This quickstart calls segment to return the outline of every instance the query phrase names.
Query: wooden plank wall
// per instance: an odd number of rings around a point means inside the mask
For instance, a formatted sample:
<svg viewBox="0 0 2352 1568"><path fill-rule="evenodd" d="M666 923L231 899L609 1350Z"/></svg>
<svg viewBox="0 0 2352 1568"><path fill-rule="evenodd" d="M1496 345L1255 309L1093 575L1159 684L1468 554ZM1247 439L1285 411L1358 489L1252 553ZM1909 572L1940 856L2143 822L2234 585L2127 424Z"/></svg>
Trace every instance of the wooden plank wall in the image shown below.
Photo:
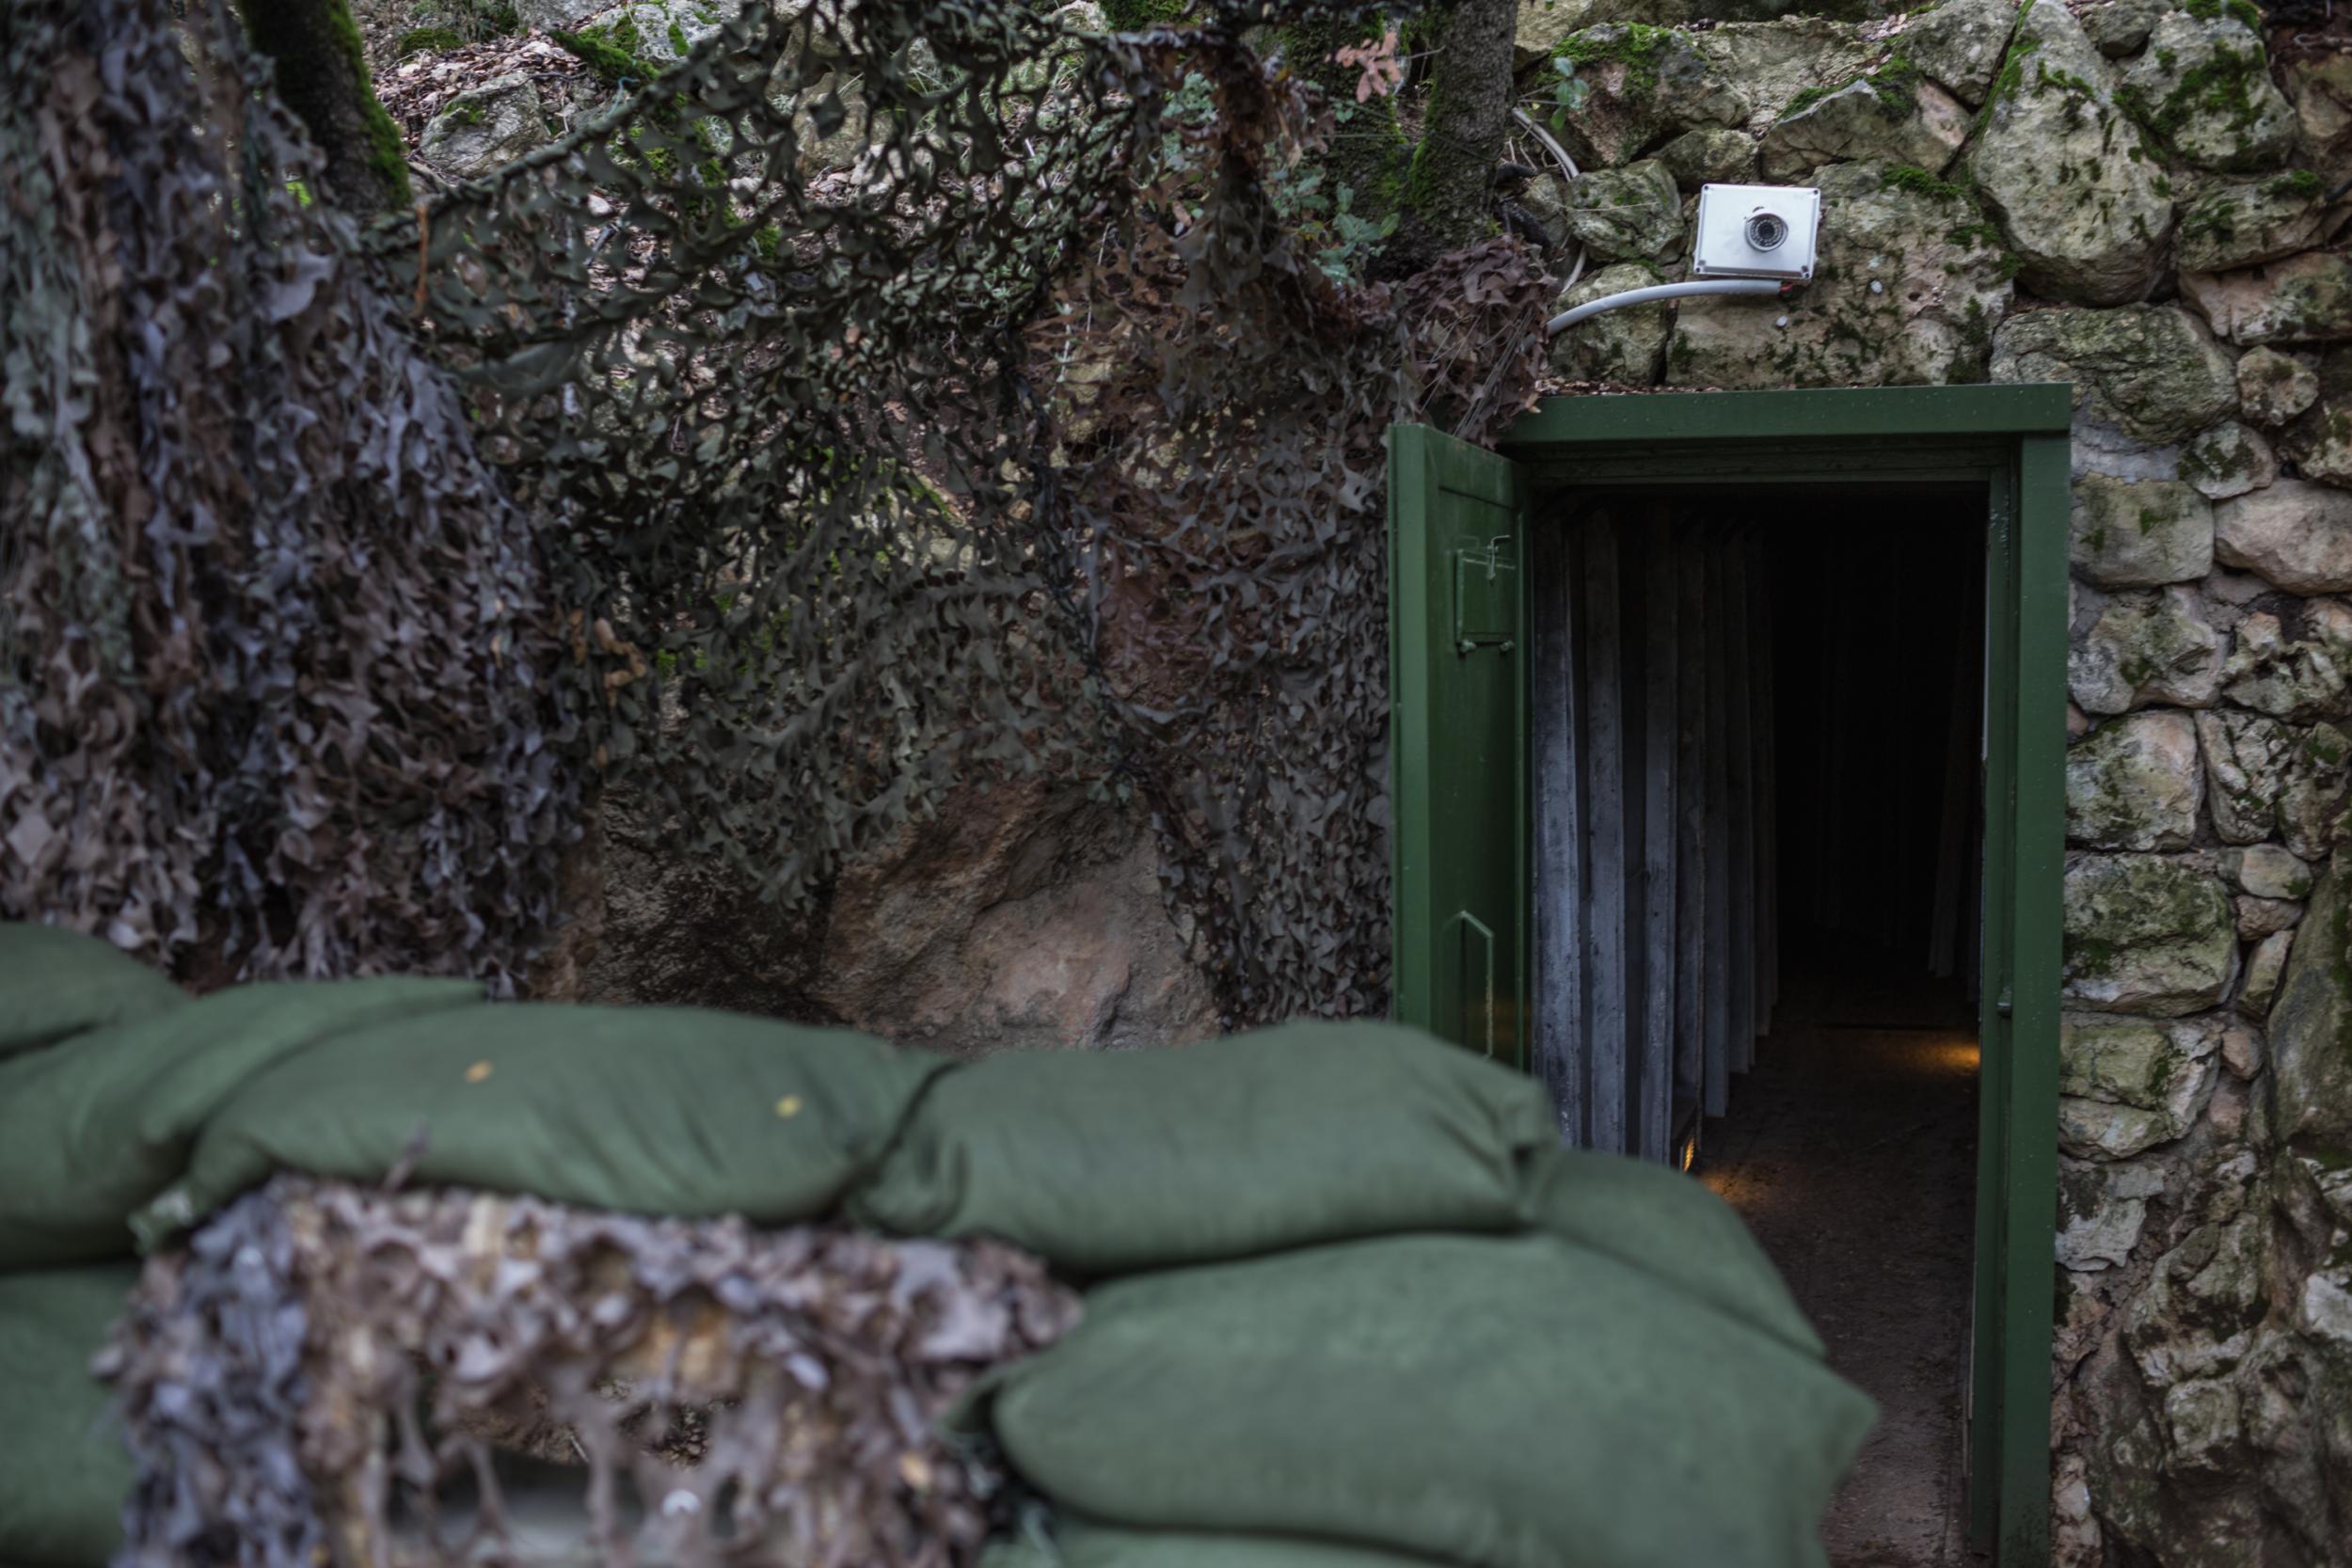
<svg viewBox="0 0 2352 1568"><path fill-rule="evenodd" d="M1699 1117L1727 1109L1732 1076L1751 1065L1778 993L1772 633L1762 538L1749 530L1677 519L1660 503L1603 503L1534 535L1533 747L1534 784L1536 1060L1569 1143L1677 1162Z"/></svg>

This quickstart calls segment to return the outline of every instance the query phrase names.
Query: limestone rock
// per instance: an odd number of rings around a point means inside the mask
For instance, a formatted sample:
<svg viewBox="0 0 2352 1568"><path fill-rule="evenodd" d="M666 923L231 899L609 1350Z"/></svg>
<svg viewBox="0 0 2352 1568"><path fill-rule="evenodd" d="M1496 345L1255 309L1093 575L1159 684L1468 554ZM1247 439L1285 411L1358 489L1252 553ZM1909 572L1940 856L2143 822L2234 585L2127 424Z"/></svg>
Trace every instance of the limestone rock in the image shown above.
<svg viewBox="0 0 2352 1568"><path fill-rule="evenodd" d="M2225 873L2244 892L2265 899L2301 899L2311 893L2313 880L2309 865L2284 847L2271 844L2260 844L2226 853L2222 863Z"/></svg>
<svg viewBox="0 0 2352 1568"><path fill-rule="evenodd" d="M1568 232L1596 261L1671 261L1681 251L1685 232L1680 194L1673 177L1661 162L1650 158L1618 168L1603 168L1583 174L1575 183L1566 218Z"/></svg>
<svg viewBox="0 0 2352 1568"><path fill-rule="evenodd" d="M1700 125L1740 126L1748 119L1751 103L1744 90L1694 48L1689 34L1634 24L1608 24L1574 32L1553 52L1574 61L1587 91L1584 105L1561 130L1562 141L1582 168L1614 167L1632 162L1677 135Z"/></svg>
<svg viewBox="0 0 2352 1568"><path fill-rule="evenodd" d="M2242 1081L2249 1081L2261 1071L2265 1060L2263 1037L2256 1027L2245 1023L2233 1023L2225 1028L2222 1038L2221 1054L2224 1065L2233 1075Z"/></svg>
<svg viewBox="0 0 2352 1568"><path fill-rule="evenodd" d="M2243 413L2257 423L2274 428L2294 419L2311 407L2319 394L2319 377L2314 368L2269 347L2249 349L2237 362L2237 380Z"/></svg>
<svg viewBox="0 0 2352 1568"><path fill-rule="evenodd" d="M2205 617L2202 602L2191 589L2172 588L2159 594L2121 594L2105 606L2088 631L2076 639L2069 656L2069 684L2073 701L2086 713L2111 717L2154 702L2193 708L2210 705L2217 696L2223 658L2222 638Z"/></svg>
<svg viewBox="0 0 2352 1568"><path fill-rule="evenodd" d="M2147 51L2124 71L2117 99L2178 156L2204 170L2245 172L2278 167L2292 150L2296 130L2294 111L2271 81L2261 37L2244 21L2217 6L2209 17L2173 9L2157 20Z"/></svg>
<svg viewBox="0 0 2352 1568"><path fill-rule="evenodd" d="M1009 1046L1101 1047L1179 1043L1216 1032L1216 1012L1206 982L1186 959L1159 896L1156 848L1141 819L1036 783L992 790L974 788L930 823L911 825L890 846L845 870L836 887L824 938L825 959L809 984L814 998L846 1022L894 1039L971 1053Z"/></svg>
<svg viewBox="0 0 2352 1568"><path fill-rule="evenodd" d="M2233 710L2217 710L2197 715L2201 754L2207 770L2209 812L2224 843L2248 844L2265 840L2280 825L2279 806L2299 742L2294 732L2277 721Z"/></svg>
<svg viewBox="0 0 2352 1568"><path fill-rule="evenodd" d="M1823 168L1818 177L1825 213L1816 281L1789 299L1698 298L1684 302L1668 352L1666 380L1670 385L1740 388L1938 384L1979 380L1993 325L2007 308L2012 291L1979 210L1963 190L1905 178L1884 165L1849 164Z"/></svg>
<svg viewBox="0 0 2352 1568"><path fill-rule="evenodd" d="M2071 1017L2060 1025L2060 1147L2075 1158L2125 1159L2184 1135L2201 1113L2214 1085L2220 1030L2208 1021L2160 1022Z"/></svg>
<svg viewBox="0 0 2352 1568"><path fill-rule="evenodd" d="M1603 22L1621 20L1624 8L1612 0L1518 0L1514 44L1515 61L1521 67L1549 57L1570 35Z"/></svg>
<svg viewBox="0 0 2352 1568"><path fill-rule="evenodd" d="M461 180L484 177L552 139L544 118L537 89L530 77L518 71L493 78L454 97L427 124L419 141L419 159L443 173Z"/></svg>
<svg viewBox="0 0 2352 1568"><path fill-rule="evenodd" d="M2016 0L1948 0L1912 16L1893 40L1894 47L1933 80L1972 108L1979 104L1998 71L2016 19Z"/></svg>
<svg viewBox="0 0 2352 1568"><path fill-rule="evenodd" d="M2207 498L2217 499L2242 495L2274 483L2279 475L2278 460L2269 443L2249 427L2231 420L2208 428L2185 445L2179 456L2179 474Z"/></svg>
<svg viewBox="0 0 2352 1568"><path fill-rule="evenodd" d="M2347 913L2352 911L2352 875L2332 867L2316 885L2309 914L2296 933L2265 1031L2276 1100L2277 1133L2291 1141L2340 1150L2352 1148L2352 942L2347 939Z"/></svg>
<svg viewBox="0 0 2352 1568"><path fill-rule="evenodd" d="M2265 898L2240 894L2233 900L2237 933L2242 941L2259 942L2274 934L2286 931L2298 923L2304 911L2300 901Z"/></svg>
<svg viewBox="0 0 2352 1568"><path fill-rule="evenodd" d="M2352 611L2333 599L2314 599L2282 606L2282 612L2258 611L2246 615L2237 627L2236 645L2222 671L2225 693L2233 702L2277 719L2296 720L2341 717L2352 706Z"/></svg>
<svg viewBox="0 0 2352 1568"><path fill-rule="evenodd" d="M2287 90L2297 119L2296 158L2297 166L2313 171L2330 187L2352 170L2352 56L2336 50L2319 50L2301 57L2291 56L2283 63Z"/></svg>
<svg viewBox="0 0 2352 1568"><path fill-rule="evenodd" d="M2157 160L2107 90L2106 67L2067 8L2059 4L2035 4L2021 18L2010 55L2017 70L1997 81L1987 103L1984 127L1971 158L1979 189L2022 262L2021 280L2045 297L2095 305L2114 305L2142 298L2153 280L2171 222L2171 205Z"/></svg>
<svg viewBox="0 0 2352 1568"><path fill-rule="evenodd" d="M2150 709L2112 721L2069 748L2066 762L2067 823L2070 842L2092 848L2146 850L2187 848L2194 837L2204 787L2194 723L2188 713Z"/></svg>
<svg viewBox="0 0 2352 1568"><path fill-rule="evenodd" d="M2234 917L2226 889L2218 878L2189 863L2152 854L2093 855L2071 859L2064 877L2065 995L2077 1003L2119 1013L2169 1017L2217 1006L2234 975L2237 955Z"/></svg>
<svg viewBox="0 0 2352 1568"><path fill-rule="evenodd" d="M579 23L592 16L605 4L607 0L516 0L515 8L518 21L523 26L543 31L576 28Z"/></svg>
<svg viewBox="0 0 2352 1568"><path fill-rule="evenodd" d="M1692 45L1727 79L1738 84L1753 108L1749 128L1757 129L1780 117L1793 101L1808 91L1853 80L1883 60L1883 46L1865 40L1855 26L1820 16L1788 15L1753 23L1722 25L1692 35Z"/></svg>
<svg viewBox="0 0 2352 1568"><path fill-rule="evenodd" d="M2277 823L2286 845L2299 857L2312 862L2322 861L2343 840L2347 796L2352 794L2352 772L2346 768L2352 758L2352 736L2335 723L2321 722L2300 736L2294 744L2278 796Z"/></svg>
<svg viewBox="0 0 2352 1568"><path fill-rule="evenodd" d="M2311 252L2250 269L2220 274L2185 272L2180 278L2184 294L2219 336L2241 346L2342 340L2352 336L2352 259L2335 252Z"/></svg>
<svg viewBox="0 0 2352 1568"><path fill-rule="evenodd" d="M2316 395L2308 408L2289 426L2280 440L2280 450L2294 465L2298 476L2341 487L2352 487L2352 347L2335 347L2325 352L2317 368Z"/></svg>
<svg viewBox="0 0 2352 1568"><path fill-rule="evenodd" d="M1995 382L2071 381L2076 388L2077 434L2110 431L2146 446L2182 441L2234 411L2235 367L2185 313L2170 307L2139 305L2103 310L2036 310L2014 315L2001 325L1995 336L1990 376ZM2058 8L2037 4L2033 14Z"/></svg>
<svg viewBox="0 0 2352 1568"><path fill-rule="evenodd" d="M1767 182L1796 182L1825 164L1868 159L1939 175L1966 141L1969 117L1957 100L1932 82L1883 72L1829 92L1781 118L1765 133L1761 144L1761 168Z"/></svg>
<svg viewBox="0 0 2352 1568"><path fill-rule="evenodd" d="M2152 586L2201 578L2212 569L2215 526L2213 507L2192 485L2175 481L2131 482L2094 474L2079 478L2073 489L2071 560L2083 578L2103 587Z"/></svg>
<svg viewBox="0 0 2352 1568"><path fill-rule="evenodd" d="M2215 509L2214 554L2224 563L2253 571L2275 587L2297 594L2326 594L2352 589L2352 494L2328 486L2282 480L2267 488L2220 502Z"/></svg>
<svg viewBox="0 0 2352 1568"><path fill-rule="evenodd" d="M1552 370L1566 379L1646 387L1656 382L1672 323L1670 304L1662 302L1609 310L1564 330L1550 341L1549 354ZM1658 271L1643 263L1627 261L1589 274L1557 298L1553 307L1555 313L1601 297L1661 282Z"/></svg>
<svg viewBox="0 0 2352 1568"><path fill-rule="evenodd" d="M1755 138L1742 129L1721 126L1700 126L1675 138L1660 150L1657 155L1684 191L1694 191L1705 183L1753 183L1759 151Z"/></svg>
<svg viewBox="0 0 2352 1568"><path fill-rule="evenodd" d="M2059 1199L2058 1253L2060 1263L2068 1269L2095 1271L2127 1262L2144 1228L2148 1199L2163 1192L2162 1175L2147 1163L2121 1164L2060 1157L2058 1186Z"/></svg>
<svg viewBox="0 0 2352 1568"><path fill-rule="evenodd" d="M2101 55L2112 60L2137 55L2145 47L2156 22L2169 8L2165 0L2107 0L2080 11L2080 19L2089 37Z"/></svg>
<svg viewBox="0 0 2352 1568"><path fill-rule="evenodd" d="M2316 177L2301 170L2248 182L2210 188L2184 208L2178 232L2178 261L2183 270L2204 273L2219 272L2281 259L2311 247L2317 240L2325 214L2320 203L2322 189Z"/></svg>
<svg viewBox="0 0 2352 1568"><path fill-rule="evenodd" d="M939 816L852 858L814 917L781 919L750 890L723 883L691 857L663 853L659 837L628 818L608 830L607 923L585 1000L696 1004L851 1026L908 1043L971 1053L1006 1046L1106 1048L1180 1043L1216 1032L1215 999L1166 912L1157 885L1157 848L1142 816L1085 800L1084 792L1031 781L996 787L971 786L945 803Z"/></svg>

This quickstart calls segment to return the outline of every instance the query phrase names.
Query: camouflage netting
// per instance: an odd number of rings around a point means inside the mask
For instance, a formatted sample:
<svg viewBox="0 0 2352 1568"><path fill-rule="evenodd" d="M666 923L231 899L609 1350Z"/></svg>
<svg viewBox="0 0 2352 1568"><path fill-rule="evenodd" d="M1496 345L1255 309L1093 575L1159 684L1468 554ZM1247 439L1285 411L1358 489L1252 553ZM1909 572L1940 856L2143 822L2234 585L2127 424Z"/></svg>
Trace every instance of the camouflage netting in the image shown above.
<svg viewBox="0 0 2352 1568"><path fill-rule="evenodd" d="M433 968L515 974L546 934L555 866L584 796L624 787L670 819L673 845L794 902L818 893L845 855L927 813L955 781L1036 768L1141 793L1160 828L1170 899L1196 917L1232 1021L1377 1009L1386 992L1384 427L1419 417L1479 437L1527 400L1549 291L1530 252L1493 241L1392 288L1358 282L1362 245L1302 160L1330 125L1299 79L1244 42L1258 23L1369 14L1346 0L1227 5L1196 28L1078 34L1012 0L825 0L790 13L755 4L572 135L365 237L380 293L364 289L337 219L286 193L309 166L269 104L221 112L201 85L253 75L217 8L195 13L196 75L173 59L163 0L103 0L88 8L40 3L7 42L8 80L89 83L10 100L7 148L49 147L71 114L156 189L230 192L199 214L167 198L72 243L116 258L111 288L131 295L215 255L227 277L297 278L298 303L256 282L211 308L230 346L169 313L68 293L9 318L8 355L106 309L146 317L183 363L99 367L90 380L150 400L115 446L61 389L17 394L16 429L72 435L49 469L9 448L10 510L38 525L0 563L45 609L0 626L8 659L0 911L65 918L177 957L210 934L243 974ZM171 573L223 570L183 518L125 502L133 480L66 507L47 498L99 467L79 454L154 447L199 365L206 401L306 409L310 485L348 468L326 506L286 507L268 444L205 449L221 533L257 541L230 593L180 591ZM59 213L135 199L93 147L42 166ZM804 182L801 152L853 116L866 147L849 177ZM141 131L133 104L255 121L230 143ZM514 507L500 502L446 412L448 394L410 344L449 372ZM101 80L90 56L126 38L133 70ZM76 592L51 592L84 557L115 563ZM57 244L8 254L9 287L33 260L73 254ZM442 542L467 499L466 556ZM289 372L294 333L317 350Z"/></svg>
<svg viewBox="0 0 2352 1568"><path fill-rule="evenodd" d="M541 1560L932 1567L969 1562L1010 1505L998 1469L941 1438L935 1418L982 1370L1053 1342L1077 1319L1077 1300L1025 1254L993 1243L894 1243L838 1229L645 1219L458 1191L391 1194L288 1177L234 1203L176 1250L151 1259L103 1363L121 1397L140 1479L126 1513L128 1565L232 1563L246 1568Z"/></svg>

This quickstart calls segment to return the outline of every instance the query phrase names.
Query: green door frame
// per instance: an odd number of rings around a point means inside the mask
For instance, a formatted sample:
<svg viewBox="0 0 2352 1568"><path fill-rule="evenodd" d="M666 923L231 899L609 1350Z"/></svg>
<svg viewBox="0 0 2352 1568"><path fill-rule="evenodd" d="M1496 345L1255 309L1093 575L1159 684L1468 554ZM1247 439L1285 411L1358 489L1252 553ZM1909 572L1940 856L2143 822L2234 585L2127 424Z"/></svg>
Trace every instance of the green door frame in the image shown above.
<svg viewBox="0 0 2352 1568"><path fill-rule="evenodd" d="M1583 485L1979 483L1987 493L1987 749L1979 1145L1968 1453L1971 1533L2006 1568L2039 1568L2050 1554L2050 1350L2053 1335L2069 543L2071 388L2054 384L1548 398L1485 454L1414 425L1391 430L1392 805L1396 867L1393 980L1396 1016L1457 1039L1464 1034L1458 1003L1443 1004L1449 962L1436 918L1457 905L1453 887L1436 885L1460 859L1460 829L1441 805L1454 783L1444 717L1452 646L1444 584L1427 580L1468 530L1516 511L1518 560L1538 502ZM1481 848L1524 862L1529 826L1489 829ZM1518 871L1522 908L1501 938L1524 952L1534 879ZM1487 747L1529 766L1524 715L1516 740ZM1518 628L1530 626L1522 571ZM1523 959L1512 1005L1524 1007ZM1474 494L1484 513L1462 511Z"/></svg>

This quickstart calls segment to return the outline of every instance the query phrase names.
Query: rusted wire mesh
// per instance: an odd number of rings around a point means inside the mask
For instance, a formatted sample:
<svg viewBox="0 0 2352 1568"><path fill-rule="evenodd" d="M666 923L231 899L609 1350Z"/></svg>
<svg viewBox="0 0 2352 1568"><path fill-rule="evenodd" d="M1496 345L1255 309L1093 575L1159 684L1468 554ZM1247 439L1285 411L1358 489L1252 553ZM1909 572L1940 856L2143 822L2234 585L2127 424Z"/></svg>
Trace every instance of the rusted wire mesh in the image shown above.
<svg viewBox="0 0 2352 1568"><path fill-rule="evenodd" d="M318 1568L493 1561L937 1567L969 1562L1009 1503L986 1458L947 1446L934 1418L983 1370L1051 1343L1076 1320L1077 1300L1027 1255L993 1243L899 1243L826 1227L757 1231L736 1222L652 1220L455 1190L394 1194L285 1176L229 1207L176 1251L151 1259L106 1355L139 1469L125 1560L141 1568Z"/></svg>

